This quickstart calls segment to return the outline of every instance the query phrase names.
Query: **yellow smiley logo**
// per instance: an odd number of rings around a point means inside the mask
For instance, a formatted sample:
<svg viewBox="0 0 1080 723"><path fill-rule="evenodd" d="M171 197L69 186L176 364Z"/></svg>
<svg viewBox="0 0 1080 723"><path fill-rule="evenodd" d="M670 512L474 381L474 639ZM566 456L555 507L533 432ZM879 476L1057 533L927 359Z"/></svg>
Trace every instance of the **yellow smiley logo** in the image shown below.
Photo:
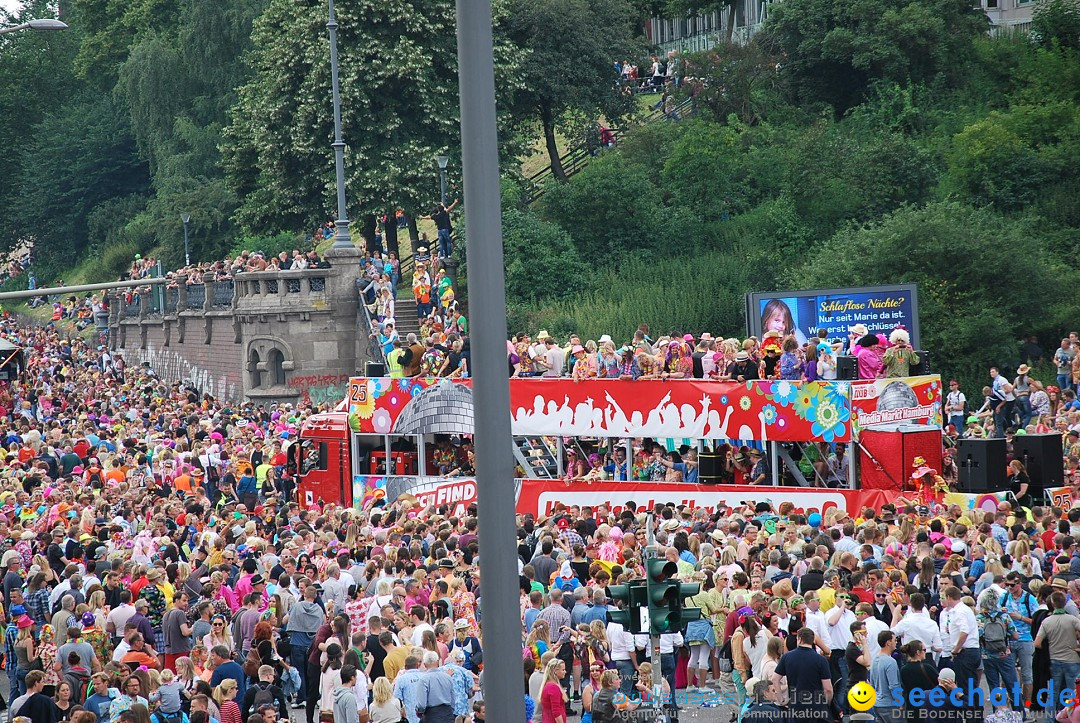
<svg viewBox="0 0 1080 723"><path fill-rule="evenodd" d="M873 707L876 702L876 691L872 686L865 682L859 682L849 690L847 698L851 708L859 712L864 712Z"/></svg>

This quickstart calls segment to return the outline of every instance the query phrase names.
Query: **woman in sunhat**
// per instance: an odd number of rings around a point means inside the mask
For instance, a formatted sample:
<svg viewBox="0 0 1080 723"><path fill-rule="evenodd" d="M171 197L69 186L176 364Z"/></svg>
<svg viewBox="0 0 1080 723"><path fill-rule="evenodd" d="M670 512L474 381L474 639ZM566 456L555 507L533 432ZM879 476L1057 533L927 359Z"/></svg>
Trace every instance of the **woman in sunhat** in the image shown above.
<svg viewBox="0 0 1080 723"><path fill-rule="evenodd" d="M1030 395L1032 391L1031 383L1032 381L1028 375L1030 371L1030 367L1026 364L1021 364L1016 371L1016 376L1013 383L1013 391L1015 398L1015 407L1019 413L1020 421L1019 428L1025 428L1033 415L1032 406L1030 400Z"/></svg>

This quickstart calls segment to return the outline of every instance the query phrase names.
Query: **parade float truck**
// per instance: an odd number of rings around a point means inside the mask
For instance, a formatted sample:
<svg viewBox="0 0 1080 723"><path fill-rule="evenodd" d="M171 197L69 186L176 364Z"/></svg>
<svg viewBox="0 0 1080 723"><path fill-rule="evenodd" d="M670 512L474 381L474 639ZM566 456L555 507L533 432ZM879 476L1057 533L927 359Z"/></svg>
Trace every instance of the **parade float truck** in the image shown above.
<svg viewBox="0 0 1080 723"><path fill-rule="evenodd" d="M911 462L917 455L940 470L941 450L941 381L937 375L893 379L819 382L674 380L573 380L565 378L510 378L511 424L518 478L505 481L519 512L548 516L556 504L620 507L629 499L642 506L671 502L710 509L738 505L747 500L791 501L797 509L841 507L855 515L865 506L877 507L898 497L910 479ZM458 515L476 500L477 486L462 461L472 437L474 412L471 379L357 377L350 379L347 396L334 411L311 416L288 453L297 473L300 502L308 506L323 502L365 507L380 499L395 500L405 493ZM570 478L566 473L567 457L601 447L625 446L630 459L644 438L674 449L685 444L700 451L698 484ZM771 471L768 479L758 486L718 484L714 449L723 442L739 449L760 449ZM800 451L812 445L825 454L839 443L856 450L847 478L834 488L798 473ZM864 451L859 438L878 437L874 450Z"/></svg>

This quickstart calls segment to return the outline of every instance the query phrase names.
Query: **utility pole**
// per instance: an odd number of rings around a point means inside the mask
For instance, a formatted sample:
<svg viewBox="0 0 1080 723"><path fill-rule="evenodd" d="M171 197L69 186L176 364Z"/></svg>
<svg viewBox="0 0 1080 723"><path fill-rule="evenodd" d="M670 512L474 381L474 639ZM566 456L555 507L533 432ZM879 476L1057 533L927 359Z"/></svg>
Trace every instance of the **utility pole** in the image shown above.
<svg viewBox="0 0 1080 723"><path fill-rule="evenodd" d="M345 145L342 135L341 103L339 77L337 33L339 27L335 13L334 0L328 0L328 21L326 26L329 32L332 94L335 137L332 144L335 154L337 209L336 231L334 236L332 248L340 250L353 248L349 227L346 204L344 165L344 153Z"/></svg>
<svg viewBox="0 0 1080 723"><path fill-rule="evenodd" d="M656 631L650 618L649 630L650 634L650 660L653 672L653 705L658 717L662 707L662 670L660 646L660 635ZM645 555L646 573L648 577L649 560L659 558L659 548L655 539L654 526L654 514L651 510L647 516L647 544ZM673 697L675 691L671 690Z"/></svg>
<svg viewBox="0 0 1080 723"><path fill-rule="evenodd" d="M184 213L180 217L183 224L185 255L185 265L190 266L191 262L190 255L188 226L190 219L190 214Z"/></svg>
<svg viewBox="0 0 1080 723"><path fill-rule="evenodd" d="M481 583L485 665L484 696L488 720L506 723L521 719L524 690L521 670L520 617L517 588L516 524L513 488L513 459L511 455L510 402L505 343L507 329L493 57L491 0L457 0L457 33L463 173L468 256L472 264L469 285L472 332L472 368L475 417L476 475L478 492Z"/></svg>

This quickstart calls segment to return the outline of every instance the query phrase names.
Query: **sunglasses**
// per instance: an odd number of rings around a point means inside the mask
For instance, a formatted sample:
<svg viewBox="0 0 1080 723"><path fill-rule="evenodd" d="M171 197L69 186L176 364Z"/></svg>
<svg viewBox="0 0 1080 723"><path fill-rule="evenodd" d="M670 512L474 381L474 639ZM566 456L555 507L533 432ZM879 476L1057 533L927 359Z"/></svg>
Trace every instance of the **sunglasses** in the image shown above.
<svg viewBox="0 0 1080 723"><path fill-rule="evenodd" d="M887 593L877 593L876 592L875 597L882 598L887 597Z"/></svg>

